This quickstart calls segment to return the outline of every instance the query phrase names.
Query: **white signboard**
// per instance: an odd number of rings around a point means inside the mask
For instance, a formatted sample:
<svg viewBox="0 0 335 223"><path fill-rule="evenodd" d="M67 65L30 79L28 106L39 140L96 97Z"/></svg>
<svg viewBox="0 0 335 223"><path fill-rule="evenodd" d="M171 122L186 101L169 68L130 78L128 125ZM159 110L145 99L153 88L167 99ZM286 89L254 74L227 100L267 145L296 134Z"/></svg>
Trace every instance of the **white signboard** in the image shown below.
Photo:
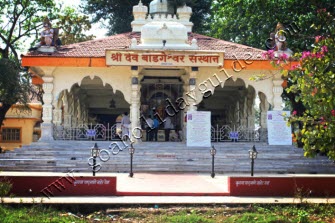
<svg viewBox="0 0 335 223"><path fill-rule="evenodd" d="M210 147L211 145L211 112L197 111L189 111L186 118L187 122L187 146L198 147Z"/></svg>
<svg viewBox="0 0 335 223"><path fill-rule="evenodd" d="M291 126L287 126L287 121L284 120L284 114L286 114L286 116L290 116L290 112L288 111L268 111L267 113L267 117L268 137L268 141L269 145L292 145L292 139Z"/></svg>

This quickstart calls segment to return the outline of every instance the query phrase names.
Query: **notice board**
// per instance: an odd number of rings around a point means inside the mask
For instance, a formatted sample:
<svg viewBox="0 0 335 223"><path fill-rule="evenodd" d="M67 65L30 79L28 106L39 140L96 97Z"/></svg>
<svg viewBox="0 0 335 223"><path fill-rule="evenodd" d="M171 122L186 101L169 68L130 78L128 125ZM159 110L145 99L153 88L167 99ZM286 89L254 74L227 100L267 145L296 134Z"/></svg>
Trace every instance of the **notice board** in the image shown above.
<svg viewBox="0 0 335 223"><path fill-rule="evenodd" d="M187 146L190 147L210 147L211 145L211 112L203 111L189 111L186 118L187 124Z"/></svg>
<svg viewBox="0 0 335 223"><path fill-rule="evenodd" d="M268 141L269 145L292 145L291 125L287 125L287 121L283 118L286 116L290 116L290 111L268 111L267 114L267 119L268 137Z"/></svg>

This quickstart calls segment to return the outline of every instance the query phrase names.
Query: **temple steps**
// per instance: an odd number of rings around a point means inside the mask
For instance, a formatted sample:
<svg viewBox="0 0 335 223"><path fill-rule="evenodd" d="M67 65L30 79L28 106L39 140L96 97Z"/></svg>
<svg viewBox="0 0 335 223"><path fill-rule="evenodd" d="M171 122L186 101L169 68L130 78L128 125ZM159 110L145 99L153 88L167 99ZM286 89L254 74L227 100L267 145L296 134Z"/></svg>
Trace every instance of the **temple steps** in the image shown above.
<svg viewBox="0 0 335 223"><path fill-rule="evenodd" d="M254 144L258 152L258 156L255 162L255 173L263 174L290 173L335 173L335 164L327 159L324 155L311 159L303 156L303 151L293 146L270 146L264 143L239 143L226 142L222 143L213 143L217 151L215 158L215 169L216 173L227 174L250 173L250 162L248 151ZM87 163L90 156L90 149L96 142L88 141L54 141L52 142L39 142L0 154L0 170L7 171L40 171L67 172L72 170L78 172L91 172L92 170ZM133 172L205 172L210 173L211 169L212 158L209 152L210 148L200 147L186 147L185 143L175 142L144 142L139 144L135 144L135 153L133 159ZM100 163L102 167L100 172L129 172L130 155L126 147L116 155L110 154L110 159L106 162L97 159L97 163ZM97 143L100 149L105 149L109 151L108 147L111 142L99 141ZM118 142L121 148L125 146L121 142Z"/></svg>

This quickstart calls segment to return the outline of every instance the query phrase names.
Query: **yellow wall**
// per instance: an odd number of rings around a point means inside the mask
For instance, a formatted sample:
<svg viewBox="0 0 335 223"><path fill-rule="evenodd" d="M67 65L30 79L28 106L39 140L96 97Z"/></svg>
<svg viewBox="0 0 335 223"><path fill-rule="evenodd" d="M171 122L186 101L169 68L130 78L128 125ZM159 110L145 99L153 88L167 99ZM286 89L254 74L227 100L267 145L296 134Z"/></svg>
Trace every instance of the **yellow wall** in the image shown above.
<svg viewBox="0 0 335 223"><path fill-rule="evenodd" d="M23 145L28 145L32 143L33 139L34 127L37 122L41 120L41 105L37 104L39 105L31 105L31 111L29 112L21 112L16 108L19 106L14 106L7 112L3 127L2 128L14 127L15 128L21 128L21 142L10 143L6 143L2 142L0 137L0 144L3 150L13 150L14 148L18 148L22 146Z"/></svg>

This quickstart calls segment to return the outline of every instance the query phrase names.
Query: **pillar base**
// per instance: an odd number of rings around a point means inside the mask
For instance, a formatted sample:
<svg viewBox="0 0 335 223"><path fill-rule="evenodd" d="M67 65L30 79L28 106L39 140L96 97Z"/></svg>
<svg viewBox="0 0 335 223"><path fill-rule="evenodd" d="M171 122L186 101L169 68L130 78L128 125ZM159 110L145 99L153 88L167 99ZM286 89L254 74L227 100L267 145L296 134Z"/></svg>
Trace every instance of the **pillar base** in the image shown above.
<svg viewBox="0 0 335 223"><path fill-rule="evenodd" d="M41 126L41 138L39 140L40 142L53 141L54 141L53 134L53 124L49 123L42 123Z"/></svg>

